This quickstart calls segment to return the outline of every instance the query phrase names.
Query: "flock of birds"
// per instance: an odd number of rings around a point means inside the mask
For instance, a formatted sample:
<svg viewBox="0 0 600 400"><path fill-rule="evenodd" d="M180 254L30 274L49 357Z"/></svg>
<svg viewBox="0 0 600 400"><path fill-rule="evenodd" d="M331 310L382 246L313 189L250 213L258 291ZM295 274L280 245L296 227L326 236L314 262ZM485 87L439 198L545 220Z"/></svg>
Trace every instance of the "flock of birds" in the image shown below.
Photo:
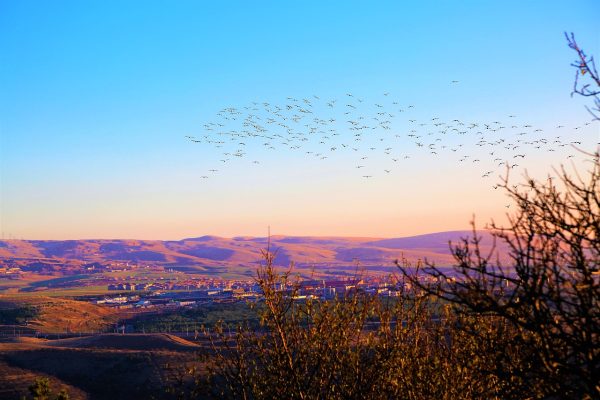
<svg viewBox="0 0 600 400"><path fill-rule="evenodd" d="M323 99L316 95L305 98L288 97L283 103L254 102L242 107L228 107L218 112L214 121L205 123L202 135L185 137L192 142L213 146L220 156L215 166L208 169L201 177L207 179L216 174L232 160L238 158L249 159L251 164L260 164L260 155L267 151L289 151L300 152L307 158L322 161L336 157L341 153L347 153L354 164L347 167L363 179L371 179L378 174L389 174L400 167L403 161L413 158L451 156L458 162L480 170L481 178L486 179L524 164L533 152L553 153L565 150L563 157L572 158L578 154L576 147L582 145L579 133L590 122L570 127L559 125L548 131L521 120L515 115L509 115L502 120L475 122L459 119L443 120L438 115L423 119L412 104L402 104L385 92L373 103L351 93L347 93L338 99ZM499 187L491 182L493 188Z"/></svg>

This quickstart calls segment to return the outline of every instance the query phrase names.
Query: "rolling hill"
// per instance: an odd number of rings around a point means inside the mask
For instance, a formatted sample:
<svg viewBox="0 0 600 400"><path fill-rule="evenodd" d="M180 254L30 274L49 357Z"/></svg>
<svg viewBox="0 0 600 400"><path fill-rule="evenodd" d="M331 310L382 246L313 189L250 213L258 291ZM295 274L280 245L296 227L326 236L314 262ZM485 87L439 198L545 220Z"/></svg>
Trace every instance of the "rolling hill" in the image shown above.
<svg viewBox="0 0 600 400"><path fill-rule="evenodd" d="M176 268L193 268L194 272L217 274L225 268L255 268L261 262L261 250L267 247L268 239L264 237L240 237L226 238L214 236L204 236L176 241L142 240L66 240L57 241L39 240L0 240L0 262L8 262L32 268L38 263L59 265L70 262L89 263L102 263L127 262L139 264L167 265ZM357 263L369 269L393 268L394 260L404 257L410 260L426 259L440 265L451 265L453 260L449 250L449 241L456 243L460 238L473 235L471 231L452 231L398 238L319 237L275 236L270 237L270 249L276 252L276 265L286 266L293 262L298 269L321 269L331 267L354 267ZM482 248L487 251L491 248L492 242L489 233L483 231L479 233L483 237Z"/></svg>

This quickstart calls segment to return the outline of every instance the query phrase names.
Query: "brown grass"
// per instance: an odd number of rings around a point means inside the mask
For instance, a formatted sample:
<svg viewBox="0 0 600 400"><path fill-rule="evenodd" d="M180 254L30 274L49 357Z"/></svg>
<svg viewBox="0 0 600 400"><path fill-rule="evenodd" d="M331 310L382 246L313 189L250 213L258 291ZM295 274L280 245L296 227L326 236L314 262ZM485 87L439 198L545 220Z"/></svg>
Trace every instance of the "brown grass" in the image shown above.
<svg viewBox="0 0 600 400"><path fill-rule="evenodd" d="M17 296L0 295L0 308L4 308L17 307L27 305L35 307L39 310L39 315L28 323L28 328L44 333L56 333L71 332L75 333L84 332L95 332L102 331L111 326L117 321L119 317L115 310L85 302L72 300L39 296L23 297Z"/></svg>
<svg viewBox="0 0 600 400"><path fill-rule="evenodd" d="M73 386L68 384L53 376L12 366L1 360L0 361L0 399L18 399L29 394L28 387L34 382L36 378L45 377L50 379L50 386L55 394L63 389L68 392L71 400L84 400L88 399L88 395L83 391Z"/></svg>
<svg viewBox="0 0 600 400"><path fill-rule="evenodd" d="M130 335L107 334L103 335L70 339L50 340L23 338L14 339L9 343L0 343L0 387L4 388L12 381L19 382L15 390L0 392L0 398L17 398L39 376L50 377L59 391L62 384L70 393L77 394L71 398L85 399L87 394L93 394L94 399L168 398L164 388L170 387L179 375L180 369L186 365L198 365L196 352L200 346L175 336L162 334Z"/></svg>

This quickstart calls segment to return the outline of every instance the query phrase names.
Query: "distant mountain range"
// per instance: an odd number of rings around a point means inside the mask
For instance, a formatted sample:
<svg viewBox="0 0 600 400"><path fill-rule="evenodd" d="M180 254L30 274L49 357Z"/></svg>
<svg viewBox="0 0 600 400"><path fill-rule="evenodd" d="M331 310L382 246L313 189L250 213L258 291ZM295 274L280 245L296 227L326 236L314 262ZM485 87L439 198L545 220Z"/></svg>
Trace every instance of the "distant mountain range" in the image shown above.
<svg viewBox="0 0 600 400"><path fill-rule="evenodd" d="M0 261L17 263L23 265L34 262L74 262L97 263L127 262L145 265L170 265L177 269L211 273L242 268L254 270L261 261L261 250L267 247L268 241L267 237L240 237L226 238L214 236L204 236L176 241L144 240L0 240ZM313 268L317 271L325 269L346 270L356 268L357 264L370 270L387 271L394 269L394 260L404 257L413 262L424 258L441 266L450 266L453 261L449 247L449 241L456 243L463 237L472 237L472 231L452 231L398 238L330 237L271 236L270 249L276 252L276 265L286 266L293 262L297 268L305 271ZM491 248L492 240L489 233L480 230L479 235L483 236L482 247L486 252Z"/></svg>

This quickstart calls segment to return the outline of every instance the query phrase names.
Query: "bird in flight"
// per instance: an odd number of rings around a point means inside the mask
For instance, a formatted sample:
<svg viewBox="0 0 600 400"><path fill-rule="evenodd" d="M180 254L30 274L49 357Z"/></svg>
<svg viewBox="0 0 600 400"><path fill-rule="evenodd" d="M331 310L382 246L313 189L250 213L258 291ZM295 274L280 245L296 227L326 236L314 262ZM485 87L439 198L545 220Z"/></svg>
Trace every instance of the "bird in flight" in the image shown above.
<svg viewBox="0 0 600 400"><path fill-rule="evenodd" d="M530 123L520 123L517 115L511 114L488 120L469 120L463 117L415 114L415 107L385 91L373 101L353 93L345 93L346 102L337 104L335 98L316 95L285 97L283 101L255 101L242 106L228 106L217 112L213 120L202 124L197 135L187 134L183 138L214 150L215 158L229 166L240 160L255 164L261 163L259 155L271 151L311 155L310 160L334 159L343 162L346 155L356 159L360 165L349 164L347 169L377 166L386 161L387 168L376 169L388 174L408 163L398 161L412 159L416 163L432 161L455 162L464 170L473 169L483 178L487 178L507 164L501 160L522 159L521 165L530 159L529 153L561 155L562 160L575 157L567 151L569 145L585 145L582 134L589 124L574 127L564 123L551 125L561 129L562 136L551 139L543 136L543 128ZM508 168L522 168L514 162L508 164ZM361 175L368 179L378 175ZM451 84L458 84L459 80L451 80ZM215 174L217 169L206 169ZM564 135L565 131L571 133L571 137Z"/></svg>

